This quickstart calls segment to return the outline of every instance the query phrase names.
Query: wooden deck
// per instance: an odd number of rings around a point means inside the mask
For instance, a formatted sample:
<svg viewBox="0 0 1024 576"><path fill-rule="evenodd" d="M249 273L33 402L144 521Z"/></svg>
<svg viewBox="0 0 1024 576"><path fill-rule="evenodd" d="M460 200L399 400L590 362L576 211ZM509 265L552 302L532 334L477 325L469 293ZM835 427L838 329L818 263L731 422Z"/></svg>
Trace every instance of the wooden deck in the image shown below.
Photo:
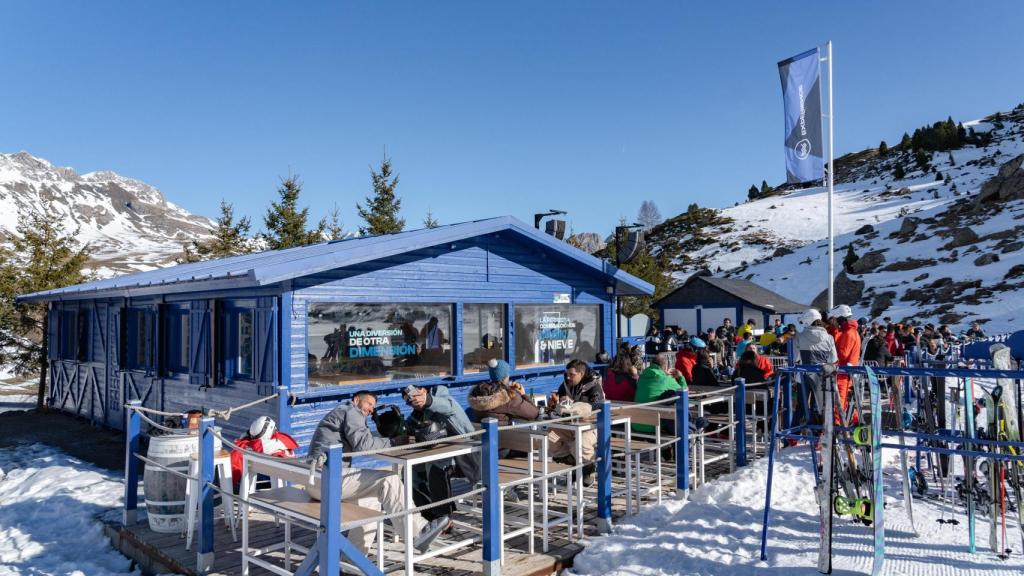
<svg viewBox="0 0 1024 576"><path fill-rule="evenodd" d="M185 549L184 534L162 534L151 531L140 507L140 523L125 528L120 522L105 522L105 529L114 546L134 561L144 574L196 574L196 543L190 551ZM553 528L548 553L541 553L541 539L539 527L535 533L535 554L527 554L527 536L510 540L506 545L506 557L501 573L508 576L536 576L554 574L572 565L573 559L584 547L574 532L573 542L568 541L565 525ZM416 564L416 574L457 576L481 574L481 548L478 542L451 554L433 558ZM241 575L241 529L238 525L238 541L233 541L230 530L225 524L218 509L215 516L215 560L211 574L228 576ZM250 517L250 547L264 547L282 542L284 537L283 525L276 524L272 516L263 512L253 511ZM388 542L385 546L385 574L405 574L401 544ZM596 508L593 504L596 491L589 489L587 493L588 504L585 509L585 537L596 536ZM294 543L308 547L315 539L313 531L293 524L292 533ZM707 465L706 477L708 481L731 470L731 463L726 459ZM613 521L625 515L626 507L624 498L613 498ZM472 533L457 528L454 533L440 537L438 543L459 541ZM475 515L456 514L455 519L469 525L479 526L480 519L478 511ZM668 500L674 490L672 472L666 469L664 492ZM283 566L284 556L281 551L261 556ZM551 503L551 514L565 512L564 503L554 499ZM250 565L250 574L258 576L272 573L255 565ZM622 477L617 473L613 478L613 492L622 488ZM304 558L300 552L293 552L293 569ZM725 447L717 446L709 450L709 457ZM748 455L753 461L754 455L748 443ZM644 502L643 507L652 506L652 502Z"/></svg>

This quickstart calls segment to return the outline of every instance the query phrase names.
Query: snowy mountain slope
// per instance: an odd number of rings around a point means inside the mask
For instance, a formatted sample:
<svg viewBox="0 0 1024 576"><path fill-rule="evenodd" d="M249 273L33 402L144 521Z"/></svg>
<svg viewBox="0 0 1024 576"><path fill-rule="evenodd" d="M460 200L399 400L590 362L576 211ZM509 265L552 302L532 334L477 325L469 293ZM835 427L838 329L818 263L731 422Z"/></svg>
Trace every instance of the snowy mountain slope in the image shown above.
<svg viewBox="0 0 1024 576"><path fill-rule="evenodd" d="M182 245L193 239L209 237L213 224L208 218L194 215L166 200L159 190L140 181L107 171L95 172L79 175L71 168L55 166L48 161L23 152L13 154L0 154L0 239L15 232L19 214L30 210L54 210L63 215L68 231L79 229L78 237L94 248L94 270L102 276L145 270L169 264L181 253Z"/></svg>
<svg viewBox="0 0 1024 576"><path fill-rule="evenodd" d="M972 319L987 322L987 331L1009 330L1024 320L1021 299L1023 284L1013 281L1022 268L1007 276L1016 265L1024 265L1024 253L1016 243L1024 229L1024 208L1019 200L975 206L976 196L1003 164L1024 153L1024 110L1018 109L996 122L970 122L964 126L993 136L987 147L972 146L931 154L929 172L916 169L910 151L901 154L907 177L897 180L892 171L900 155L894 151L881 158L873 149L836 172L845 177L835 185L835 271L840 275L847 246L852 243L857 257L873 251L884 251L864 261L848 279L865 284L846 298L857 314L872 317L883 314L898 319L908 317L965 327ZM815 186L714 211L697 234L669 220L651 233L654 250L667 249L674 260L673 278L680 282L702 268L718 274L749 279L799 302L811 303L826 287L827 189ZM992 252L999 261L976 266L975 259ZM978 238L965 231L954 242L953 235L969 227Z"/></svg>

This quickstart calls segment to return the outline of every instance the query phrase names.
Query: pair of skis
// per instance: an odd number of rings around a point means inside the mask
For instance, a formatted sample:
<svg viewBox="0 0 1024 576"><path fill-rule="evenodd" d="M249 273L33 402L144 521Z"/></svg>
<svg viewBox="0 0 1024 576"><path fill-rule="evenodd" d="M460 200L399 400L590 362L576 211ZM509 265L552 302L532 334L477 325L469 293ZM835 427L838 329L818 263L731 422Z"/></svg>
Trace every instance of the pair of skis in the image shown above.
<svg viewBox="0 0 1024 576"><path fill-rule="evenodd" d="M836 407L834 400L837 396L835 366L827 365L823 367L822 388L823 433L821 438L822 466L821 482L818 488L820 512L820 540L818 570L825 575L832 572L832 530L834 514L849 513L873 526L874 554L872 565L872 576L880 575L884 559L884 503L881 452L882 425L880 385L871 367L866 367L870 390L871 419L869 433L862 427L855 428L851 435L853 444L870 445L872 490L867 498L851 497L848 485L846 497L836 494L835 485L836 462L843 457L837 453L838 442L834 427ZM844 448L850 460L850 466L846 468L844 482L855 484L859 483L859 473L856 469L849 442L844 442Z"/></svg>

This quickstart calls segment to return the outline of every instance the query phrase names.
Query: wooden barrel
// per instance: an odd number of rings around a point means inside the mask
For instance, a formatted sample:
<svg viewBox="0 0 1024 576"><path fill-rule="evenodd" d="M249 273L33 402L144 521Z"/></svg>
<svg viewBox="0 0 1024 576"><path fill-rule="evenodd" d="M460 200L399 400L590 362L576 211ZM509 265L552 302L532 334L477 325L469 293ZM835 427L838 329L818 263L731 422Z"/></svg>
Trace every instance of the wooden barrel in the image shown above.
<svg viewBox="0 0 1024 576"><path fill-rule="evenodd" d="M154 532L167 533L180 533L185 531L186 521L187 480L157 466L146 464L143 477L145 500L149 526ZM188 474L190 460L198 453L199 443L197 434L169 434L151 437L147 454L149 459L182 474ZM214 437L215 451L222 449L222 441Z"/></svg>
<svg viewBox="0 0 1024 576"><path fill-rule="evenodd" d="M180 533L185 529L186 489L187 480L158 467L147 463L144 472L144 493L149 526L154 532L169 533ZM182 474L188 474L190 456L198 451L198 437L194 435L162 435L151 437L147 454L148 458Z"/></svg>

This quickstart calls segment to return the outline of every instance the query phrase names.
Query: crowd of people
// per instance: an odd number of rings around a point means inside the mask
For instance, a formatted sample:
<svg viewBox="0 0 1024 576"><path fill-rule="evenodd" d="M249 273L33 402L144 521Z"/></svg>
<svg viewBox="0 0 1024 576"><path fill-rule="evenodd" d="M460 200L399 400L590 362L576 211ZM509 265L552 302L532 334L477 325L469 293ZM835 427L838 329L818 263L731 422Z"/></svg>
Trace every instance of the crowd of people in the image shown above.
<svg viewBox="0 0 1024 576"><path fill-rule="evenodd" d="M404 418L394 405L382 411L373 392L363 390L328 413L319 423L310 442L308 458L315 467L323 466L328 446L340 443L346 453L370 451L441 437L472 433L475 422L494 417L502 425L568 415L589 416L606 400L642 403L674 398L690 386L726 386L739 377L751 383L773 379L774 369L769 356L787 354L791 340L798 363L857 366L866 362L883 365L902 361L908 352L917 360L943 360L959 340L946 325L895 323L888 317L871 323L867 318L854 319L850 306L838 305L825 317L817 309L808 309L798 318L802 329L777 319L769 329L759 330L754 319L735 327L727 317L718 328L692 335L678 326L650 330L642 347L623 342L612 359L603 354L596 359L602 371L577 358L567 362L558 389L546 398L527 393L522 383L513 381L509 363L495 358L488 363L488 380L473 385L468 394L468 408L463 408L443 385L430 388L407 386L401 394L412 414ZM346 498L374 498L387 514L403 511L404 480L393 472L347 466L342 470L342 491ZM452 477L463 477L471 484L480 480L480 457L470 454L450 461L420 466L414 473L416 504L420 506L450 498ZM585 485L594 481L597 432L592 430L582 433L580 440L582 462L576 462L576 438L571 431L553 430L548 433L549 455L556 461L579 467ZM424 552L436 537L452 527L449 505L392 519L399 535L411 522L414 548ZM280 457L293 457L298 443L262 416L238 442L241 447ZM375 531L356 528L349 538L364 553L373 543ZM840 375L836 383L843 408L849 396L850 378ZM985 338L981 326L975 323L963 338ZM632 424L635 433L653 434L653 425ZM691 417L691 432L707 426L707 420ZM674 435L673 422L665 421L662 432ZM241 469L241 456L233 455L233 466ZM311 486L310 495L319 499L318 486ZM377 433L372 432L367 421L373 420Z"/></svg>

